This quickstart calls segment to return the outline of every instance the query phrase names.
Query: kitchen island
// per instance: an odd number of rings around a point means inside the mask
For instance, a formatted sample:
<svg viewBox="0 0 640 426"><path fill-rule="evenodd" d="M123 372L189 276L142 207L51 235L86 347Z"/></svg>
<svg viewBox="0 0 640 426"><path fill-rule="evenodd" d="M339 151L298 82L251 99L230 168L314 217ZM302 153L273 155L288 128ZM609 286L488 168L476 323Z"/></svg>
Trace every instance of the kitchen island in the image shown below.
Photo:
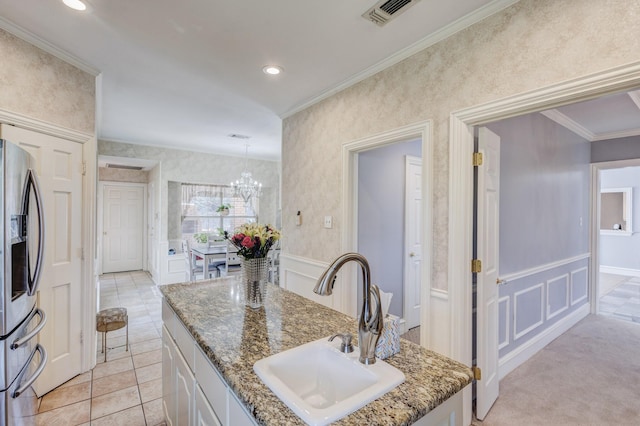
<svg viewBox="0 0 640 426"><path fill-rule="evenodd" d="M173 418L180 424L220 424L305 425L253 372L254 363L263 358L336 333L349 332L357 339L357 323L355 319L269 283L264 308L253 310L244 306L242 285L234 278L221 278L194 283L176 284L160 287L164 296L163 311L163 406L170 425ZM461 390L473 380L469 368L448 358L402 339L400 352L385 361L405 373L406 381L374 401L334 423L338 425L398 425L421 424L439 409L444 413L435 421L461 424ZM443 411L441 407L455 400L455 414L450 416L450 406ZM183 388L182 397L175 389L176 383Z"/></svg>

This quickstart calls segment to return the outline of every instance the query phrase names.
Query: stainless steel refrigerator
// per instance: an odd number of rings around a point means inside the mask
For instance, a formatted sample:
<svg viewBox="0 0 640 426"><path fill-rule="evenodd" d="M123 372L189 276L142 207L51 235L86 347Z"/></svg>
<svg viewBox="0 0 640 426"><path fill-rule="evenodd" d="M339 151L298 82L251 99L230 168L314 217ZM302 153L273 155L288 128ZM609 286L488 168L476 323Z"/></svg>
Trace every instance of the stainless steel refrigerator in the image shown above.
<svg viewBox="0 0 640 426"><path fill-rule="evenodd" d="M2 347L0 354L0 425L20 425L29 422L35 414L37 400L31 386L44 368L47 358L45 349L37 342L37 335L47 321L44 312L36 306L36 295L43 266L44 236L43 207L34 167L35 161L31 155L19 147L0 139L0 204L0 221L2 231L0 235L0 285L3 290L0 294L0 336Z"/></svg>

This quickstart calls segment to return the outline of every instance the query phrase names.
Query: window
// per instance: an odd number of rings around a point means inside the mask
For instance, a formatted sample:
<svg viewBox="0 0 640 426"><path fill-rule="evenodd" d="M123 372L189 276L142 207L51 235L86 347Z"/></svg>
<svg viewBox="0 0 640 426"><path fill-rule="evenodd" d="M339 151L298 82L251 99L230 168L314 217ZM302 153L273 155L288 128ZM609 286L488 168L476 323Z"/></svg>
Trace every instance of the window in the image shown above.
<svg viewBox="0 0 640 426"><path fill-rule="evenodd" d="M245 223L257 221L257 201L255 197L245 204L241 197L234 197L232 188L222 185L208 185L188 184L182 183L181 187L182 197L182 218L181 225L183 238L189 238L196 233L205 233L213 237L221 235L221 230L231 232L239 226ZM232 205L228 215L224 216L216 210L223 204Z"/></svg>

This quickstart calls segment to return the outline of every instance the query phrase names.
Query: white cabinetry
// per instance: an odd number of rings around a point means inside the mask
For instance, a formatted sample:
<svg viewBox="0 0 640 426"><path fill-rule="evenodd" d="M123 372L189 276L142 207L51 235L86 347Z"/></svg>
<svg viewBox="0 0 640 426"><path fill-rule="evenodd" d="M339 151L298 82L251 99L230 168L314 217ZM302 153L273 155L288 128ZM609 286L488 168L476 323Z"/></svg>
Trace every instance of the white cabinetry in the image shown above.
<svg viewBox="0 0 640 426"><path fill-rule="evenodd" d="M162 311L163 325L163 355L162 359L163 383L163 408L167 426L252 426L256 424L199 347L169 306L163 301Z"/></svg>

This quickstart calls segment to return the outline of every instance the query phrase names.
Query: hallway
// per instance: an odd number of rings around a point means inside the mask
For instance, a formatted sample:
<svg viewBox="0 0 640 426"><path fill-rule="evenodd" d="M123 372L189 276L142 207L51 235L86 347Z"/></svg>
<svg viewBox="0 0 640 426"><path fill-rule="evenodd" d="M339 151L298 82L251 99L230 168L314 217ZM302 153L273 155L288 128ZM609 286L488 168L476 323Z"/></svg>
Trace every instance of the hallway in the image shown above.
<svg viewBox="0 0 640 426"><path fill-rule="evenodd" d="M93 370L78 376L42 397L35 424L39 426L62 426L81 425L102 426L109 425L150 426L165 425L161 402L162 393L161 368L161 294L147 273L142 271L134 271L100 276L100 309L111 307L127 307L129 327L129 351L125 350L125 328L107 333L107 363L101 351L101 333L98 334L97 355L97 365Z"/></svg>

